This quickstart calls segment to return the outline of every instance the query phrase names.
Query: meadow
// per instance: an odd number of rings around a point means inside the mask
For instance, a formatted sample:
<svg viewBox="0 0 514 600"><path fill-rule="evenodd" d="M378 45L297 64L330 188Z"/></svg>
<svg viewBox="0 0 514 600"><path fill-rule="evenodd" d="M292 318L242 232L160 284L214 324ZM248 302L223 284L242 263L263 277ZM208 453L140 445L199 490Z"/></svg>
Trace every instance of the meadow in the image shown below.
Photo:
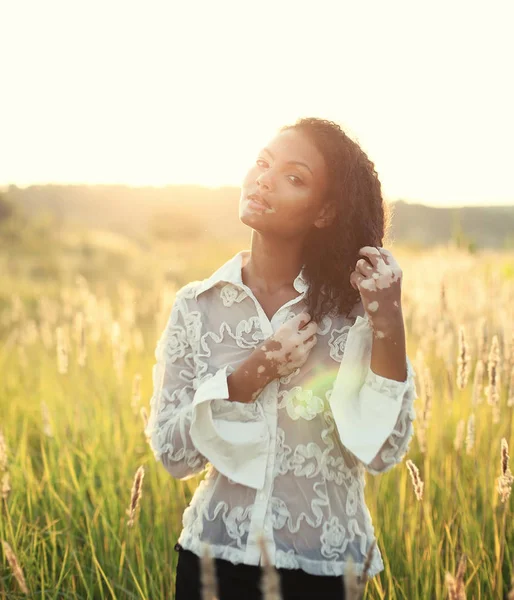
<svg viewBox="0 0 514 600"><path fill-rule="evenodd" d="M143 432L152 390L151 373L156 342L167 319L176 290L189 281L205 277L246 244L159 246L144 253L128 246L108 255L105 246L115 242L103 239L103 247L67 253L50 277L29 266L30 260L3 253L0 258L0 539L2 543L0 598L91 599L172 599L177 555L173 548L181 528L181 517L202 475L183 482L174 480L154 458ZM514 406L514 254L487 250L472 253L452 246L418 250L387 245L404 271L402 297L408 352L417 372L416 431L403 462L391 471L375 477L367 473L365 493L386 569L366 583L365 599L412 600L454 598L473 600L506 598L514 582L514 533L508 449L514 447L512 425ZM459 581L461 589L452 591L451 575Z"/></svg>

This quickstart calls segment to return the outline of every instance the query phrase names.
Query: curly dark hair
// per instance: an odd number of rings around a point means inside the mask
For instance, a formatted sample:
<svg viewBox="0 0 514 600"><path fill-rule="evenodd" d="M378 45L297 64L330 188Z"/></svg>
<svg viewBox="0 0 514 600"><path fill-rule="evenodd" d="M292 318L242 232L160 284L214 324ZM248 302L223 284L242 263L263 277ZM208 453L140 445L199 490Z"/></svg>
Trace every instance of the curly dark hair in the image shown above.
<svg viewBox="0 0 514 600"><path fill-rule="evenodd" d="M359 258L359 249L364 246L383 246L383 239L390 224L391 212L383 200L381 186L374 165L356 142L349 138L337 123L319 118L300 118L294 124L281 127L279 132L294 128L304 132L324 157L328 172L328 188L324 201L335 206L335 217L330 225L321 229L313 226L306 239L303 250L304 275L310 286L304 299L311 319L319 324L325 315L348 314L360 298L360 293L351 286L349 278Z"/></svg>

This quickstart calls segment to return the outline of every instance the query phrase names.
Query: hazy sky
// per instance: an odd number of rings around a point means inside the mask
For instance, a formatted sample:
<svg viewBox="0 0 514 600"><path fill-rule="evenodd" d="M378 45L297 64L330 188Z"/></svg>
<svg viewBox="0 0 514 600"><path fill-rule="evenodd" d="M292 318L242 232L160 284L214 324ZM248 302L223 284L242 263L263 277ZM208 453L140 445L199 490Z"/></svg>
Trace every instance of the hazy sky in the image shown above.
<svg viewBox="0 0 514 600"><path fill-rule="evenodd" d="M238 185L260 149L272 137L279 126L294 122L299 116L316 116L337 121L363 148L375 164L387 199L403 199L433 205L514 204L514 87L512 83L514 1L399 1L217 0L195 1L33 0L0 0L0 62L2 87L0 95L0 183L24 186L34 183L121 183L158 186L175 183L195 183L207 185Z"/></svg>

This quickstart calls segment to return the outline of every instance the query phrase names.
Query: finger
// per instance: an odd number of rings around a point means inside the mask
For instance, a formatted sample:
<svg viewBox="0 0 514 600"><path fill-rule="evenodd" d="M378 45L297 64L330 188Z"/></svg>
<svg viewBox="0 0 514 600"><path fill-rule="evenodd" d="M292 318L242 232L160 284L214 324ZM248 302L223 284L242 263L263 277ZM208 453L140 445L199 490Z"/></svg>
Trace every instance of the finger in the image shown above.
<svg viewBox="0 0 514 600"><path fill-rule="evenodd" d="M399 265L396 259L392 253L388 250L384 248L380 248L380 251L383 256L386 263L389 266L393 269L395 268L399 268Z"/></svg>
<svg viewBox="0 0 514 600"><path fill-rule="evenodd" d="M365 278L363 275L356 271L353 271L350 276L350 282L352 286L355 289L359 291L359 287L360 282L364 280Z"/></svg>
<svg viewBox="0 0 514 600"><path fill-rule="evenodd" d="M313 346L316 345L317 341L317 336L313 336L313 337L307 339L304 343L308 348Z"/></svg>
<svg viewBox="0 0 514 600"><path fill-rule="evenodd" d="M295 316L296 319L301 319L310 320L310 314L307 312L302 312Z"/></svg>
<svg viewBox="0 0 514 600"><path fill-rule="evenodd" d="M385 249L381 247L377 246L376 247L380 254L380 256L386 265L389 265L389 255Z"/></svg>
<svg viewBox="0 0 514 600"><path fill-rule="evenodd" d="M317 332L318 328L317 324L313 321L311 321L301 331L301 333L305 335L305 334L309 337L313 334Z"/></svg>
<svg viewBox="0 0 514 600"><path fill-rule="evenodd" d="M373 271L373 267L364 259L359 259L356 264L356 269L354 269L365 277L370 277Z"/></svg>
<svg viewBox="0 0 514 600"><path fill-rule="evenodd" d="M383 272L383 269L387 267L387 265L383 257L377 247L371 246L365 246L359 250L359 254L365 255L371 262L373 267L379 272Z"/></svg>
<svg viewBox="0 0 514 600"><path fill-rule="evenodd" d="M301 329L307 324L310 322L311 318L310 314L306 312L303 312L295 316L294 319L299 320L298 328Z"/></svg>

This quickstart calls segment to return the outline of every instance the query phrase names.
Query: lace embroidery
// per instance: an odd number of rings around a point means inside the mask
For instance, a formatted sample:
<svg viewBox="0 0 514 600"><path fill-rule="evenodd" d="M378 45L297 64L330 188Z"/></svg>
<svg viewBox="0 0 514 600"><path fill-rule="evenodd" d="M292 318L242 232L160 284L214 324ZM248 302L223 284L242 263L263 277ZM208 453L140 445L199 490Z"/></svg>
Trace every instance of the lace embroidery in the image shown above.
<svg viewBox="0 0 514 600"><path fill-rule="evenodd" d="M300 418L307 420L311 420L318 414L324 410L324 403L322 399L313 395L313 393L311 389L303 390L301 386L296 386L287 393L285 400L286 410L291 419L296 420Z"/></svg>
<svg viewBox="0 0 514 600"><path fill-rule="evenodd" d="M316 575L343 575L351 555L357 573L361 573L366 553L374 538L374 530L364 497L365 473L383 473L401 461L407 452L413 435L415 387L413 370L408 358L408 381L398 382L378 376L370 370L362 375L362 394L366 393L365 385L384 396L384 405L388 406L387 398L398 400L401 405L397 421L377 454L369 464L363 464L341 441L330 405L334 381L348 341L348 334L355 321L336 314L324 317L318 329L319 338L314 357L303 367L270 383L254 403L244 404L220 398L218 392L227 393L222 379L212 386L212 400L205 402L209 381L224 367L230 375L270 333L269 323L257 309L255 302L240 286L243 253L239 253L209 279L188 284L178 291L167 324L156 346L156 361L152 373L154 390L150 402L150 415L145 432L156 457L173 477L186 480L207 470L183 516L183 529L179 540L184 548L200 553L203 541L209 543L214 556L237 563L260 564L257 532L266 531L276 567L301 569ZM233 460L234 469L225 476L211 464L216 460L216 442L202 454L195 448L190 435L194 397L199 390L208 411L203 411L211 425L210 437L223 430L234 436L234 451L225 446L224 465ZM254 489L237 482L247 460L254 461L260 449L246 458L240 449L253 437L265 440L263 448L266 474L262 488ZM367 574L371 577L385 568L377 547ZM287 309L286 321L307 310L302 297ZM364 421L359 424L363 436L376 434L377 423L370 423L368 430ZM244 439L236 439L240 428L245 430ZM296 288L304 286L303 278L297 278ZM355 344L362 343L357 334L351 338Z"/></svg>
<svg viewBox="0 0 514 600"><path fill-rule="evenodd" d="M330 349L330 357L337 362L341 362L343 356L347 338L350 327L349 325L345 325L340 329L333 329L331 333L330 338L328 342Z"/></svg>
<svg viewBox="0 0 514 600"><path fill-rule="evenodd" d="M246 290L241 290L237 288L231 284L227 284L222 288L220 292L220 296L222 300L224 306L228 307L232 306L234 302L241 302L247 295Z"/></svg>

